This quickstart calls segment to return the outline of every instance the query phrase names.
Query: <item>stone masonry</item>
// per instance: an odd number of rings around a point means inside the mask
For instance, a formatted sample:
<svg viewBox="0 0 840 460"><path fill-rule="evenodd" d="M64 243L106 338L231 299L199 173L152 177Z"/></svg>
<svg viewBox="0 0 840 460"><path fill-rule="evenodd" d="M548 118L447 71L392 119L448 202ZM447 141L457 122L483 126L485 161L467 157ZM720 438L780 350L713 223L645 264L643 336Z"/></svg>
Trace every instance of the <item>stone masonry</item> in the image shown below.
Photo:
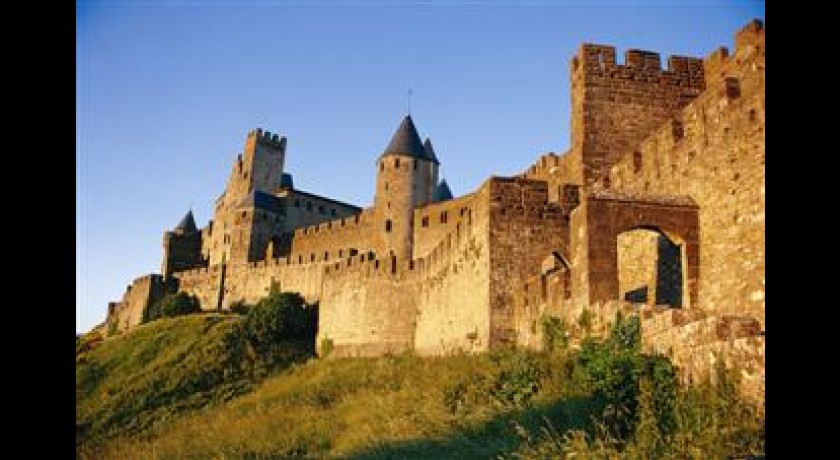
<svg viewBox="0 0 840 460"><path fill-rule="evenodd" d="M235 301L256 302L273 286L298 293L320 306L318 344L342 356L372 356L410 351L423 355L486 351L508 346L542 347L541 321L548 315L563 318L576 335L604 332L619 311L640 316L646 348L672 356L687 381L707 376L716 359L741 368L747 392L763 399L764 360L764 24L754 20L737 33L733 53L722 47L704 59L671 55L664 70L658 53L629 49L619 64L614 46L583 44L571 61L571 146L564 155L546 154L515 177L490 177L474 192L455 198L439 175L440 161L429 138L422 142L412 118L406 115L376 163L373 207L363 208L294 188L292 176L284 171L287 138L258 129L247 135L243 152L235 159L228 184L215 205L213 219L199 229L191 212L165 236L162 274L137 278L120 302L110 303L106 324L121 331L140 324L143 310L167 292L183 291L197 296L205 310L225 310ZM593 319L585 329L581 318L585 314Z"/></svg>

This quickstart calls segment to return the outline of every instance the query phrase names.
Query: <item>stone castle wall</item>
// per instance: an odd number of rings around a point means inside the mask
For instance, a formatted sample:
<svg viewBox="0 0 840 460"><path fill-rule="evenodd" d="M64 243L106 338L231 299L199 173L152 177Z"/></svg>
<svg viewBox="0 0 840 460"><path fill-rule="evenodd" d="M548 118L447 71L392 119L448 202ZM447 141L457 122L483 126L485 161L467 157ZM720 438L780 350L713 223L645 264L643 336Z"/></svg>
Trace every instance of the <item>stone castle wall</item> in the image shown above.
<svg viewBox="0 0 840 460"><path fill-rule="evenodd" d="M706 60L709 79L707 91L682 110L675 120L664 125L636 148L628 152L612 169L609 180L611 188L644 193L691 196L700 208L700 279L699 294L704 309L725 314L750 314L764 323L765 144L764 32L752 23L737 35L737 47L733 57L721 58L726 53L720 50Z"/></svg>
<svg viewBox="0 0 840 460"><path fill-rule="evenodd" d="M290 240L283 245L288 247L289 259L296 263L332 261L348 256L354 253L369 252L373 246L372 236L374 220L374 214L372 209L366 209L360 213L350 216L296 229L289 235Z"/></svg>
<svg viewBox="0 0 840 460"><path fill-rule="evenodd" d="M466 213L472 209L475 199L473 194L469 194L454 199L436 203L431 203L415 208L413 218L414 225L413 234L413 258L425 258L440 242L444 236L452 232L458 224L464 221Z"/></svg>
<svg viewBox="0 0 840 460"><path fill-rule="evenodd" d="M279 196L283 197L287 200L286 213L284 224L284 230L288 231L318 224L324 222L353 216L361 211L358 207L339 202L331 199L298 190L282 191Z"/></svg>
<svg viewBox="0 0 840 460"><path fill-rule="evenodd" d="M251 185L279 187L286 141L258 132L249 136L245 156L237 159L227 190L217 203L216 220L194 237L211 266L177 272L173 277L180 290L196 295L205 309L228 308L235 302L255 303L274 286L283 291L296 291L320 306L318 346L343 356L374 356L411 350L422 355L439 355L458 351L477 352L515 345L539 349L543 342L541 322L546 315L562 318L577 334L606 334L618 311L642 316L645 347L671 356L687 381L708 375L714 360L743 364L749 392L763 395L764 262L764 28L754 21L737 34L734 55L722 48L703 60L672 55L663 70L657 53L628 49L623 65L616 62L614 47L584 44L571 62L572 103L571 146L564 155L544 154L522 174L511 178L490 177L473 193L439 203L430 203L437 163L392 153L379 157L374 208L363 209L287 188L266 191L274 196L251 196ZM152 298L171 288L161 279L137 280L121 302L111 305L108 319L126 327L136 324ZM173 246L172 257L189 262L195 251ZM585 312L591 317L586 331L579 323ZM258 150L259 139L272 149ZM682 309L660 309L665 303Z"/></svg>
<svg viewBox="0 0 840 460"><path fill-rule="evenodd" d="M581 184L588 188L592 183L601 181L608 175L609 169L623 153L633 148L703 91L705 87L703 65L701 59L679 56L669 56L666 69L662 70L659 53L632 49L626 51L624 64L617 64L615 47L610 46L583 44L571 63L572 119L571 146L580 152L583 167Z"/></svg>
<svg viewBox="0 0 840 460"><path fill-rule="evenodd" d="M166 280L159 274L148 274L134 280L127 288L121 301L109 303L108 316L106 322L117 330L122 331L136 326L142 323L143 314L148 306L159 300L166 294L177 290L177 284L171 281Z"/></svg>

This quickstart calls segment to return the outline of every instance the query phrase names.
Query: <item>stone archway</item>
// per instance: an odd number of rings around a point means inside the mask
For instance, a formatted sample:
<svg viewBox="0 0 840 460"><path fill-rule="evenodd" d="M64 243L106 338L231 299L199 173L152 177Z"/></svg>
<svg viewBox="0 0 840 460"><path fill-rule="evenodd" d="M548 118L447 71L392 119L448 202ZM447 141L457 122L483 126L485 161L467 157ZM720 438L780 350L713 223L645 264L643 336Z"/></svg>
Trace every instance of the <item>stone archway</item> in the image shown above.
<svg viewBox="0 0 840 460"><path fill-rule="evenodd" d="M637 228L617 234L617 271L619 287L619 295L622 300L638 304L666 306L679 309L683 304L683 292L685 291L682 261L682 245L673 241L665 234L653 228Z"/></svg>
<svg viewBox="0 0 840 460"><path fill-rule="evenodd" d="M690 197L675 196L671 197L637 196L600 191L588 194L582 209L585 220L585 239L581 242L586 255L586 271L585 280L589 303L594 304L623 299L619 286L619 268L617 241L620 234L639 229L652 230L665 236L675 246L679 248L680 274L682 278L679 307L688 308L696 305L699 273L698 218L698 207ZM572 235L580 233L573 228Z"/></svg>

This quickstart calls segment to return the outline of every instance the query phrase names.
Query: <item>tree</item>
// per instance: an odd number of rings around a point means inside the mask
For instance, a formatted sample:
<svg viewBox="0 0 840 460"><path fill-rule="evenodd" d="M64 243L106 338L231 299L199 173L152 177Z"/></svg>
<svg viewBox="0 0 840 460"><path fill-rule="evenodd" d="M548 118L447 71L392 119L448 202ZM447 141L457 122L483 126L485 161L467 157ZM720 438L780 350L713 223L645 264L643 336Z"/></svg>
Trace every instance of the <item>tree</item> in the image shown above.
<svg viewBox="0 0 840 460"><path fill-rule="evenodd" d="M300 294L286 292L282 293L272 290L268 297L264 298L248 310L243 327L246 336L253 347L260 353L270 352L281 341L298 340L314 340L317 329L317 307L308 305Z"/></svg>
<svg viewBox="0 0 840 460"><path fill-rule="evenodd" d="M173 293L167 294L144 311L143 323L146 323L160 318L184 315L201 311L199 300L196 297L184 292Z"/></svg>

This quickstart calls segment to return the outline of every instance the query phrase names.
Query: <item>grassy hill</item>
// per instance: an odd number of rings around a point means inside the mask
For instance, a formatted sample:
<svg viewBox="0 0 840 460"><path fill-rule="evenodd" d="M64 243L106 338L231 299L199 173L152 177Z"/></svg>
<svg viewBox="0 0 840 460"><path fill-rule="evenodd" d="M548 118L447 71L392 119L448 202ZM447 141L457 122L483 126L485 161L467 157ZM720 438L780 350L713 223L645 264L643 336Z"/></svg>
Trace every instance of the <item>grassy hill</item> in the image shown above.
<svg viewBox="0 0 840 460"><path fill-rule="evenodd" d="M237 332L242 316L203 314L155 321L77 355L77 455L83 459L177 459L188 458L251 459L296 458L376 459L563 458L573 452L581 459L623 452L621 458L718 458L762 452L764 443L763 422L725 386L681 389L666 384L672 378L645 378L663 373L662 361L651 360L630 349L619 352L593 342L581 352L558 351L551 353L506 352L482 355L421 358L409 355L371 359L307 359L308 350L298 344L288 344L286 353L268 366L243 345Z"/></svg>

